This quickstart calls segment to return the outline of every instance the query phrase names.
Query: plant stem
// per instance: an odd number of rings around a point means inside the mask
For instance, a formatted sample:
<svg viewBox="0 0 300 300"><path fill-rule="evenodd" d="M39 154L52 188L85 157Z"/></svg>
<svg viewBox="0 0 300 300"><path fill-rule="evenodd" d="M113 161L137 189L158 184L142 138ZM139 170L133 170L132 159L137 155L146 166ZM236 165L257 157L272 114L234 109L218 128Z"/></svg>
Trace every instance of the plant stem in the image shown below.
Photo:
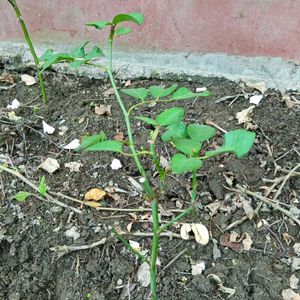
<svg viewBox="0 0 300 300"><path fill-rule="evenodd" d="M150 272L151 295L151 299L154 300L158 299L157 292L157 263L158 251L159 235L158 230L159 232L159 226L158 207L158 203L157 199L153 199L152 202L152 208L153 228L152 249L151 255Z"/></svg>
<svg viewBox="0 0 300 300"><path fill-rule="evenodd" d="M152 300L157 300L157 285L156 281L157 275L156 260L157 262L159 236L158 233L159 226L158 209L158 200L150 184L145 171L141 163L136 150L134 141L132 133L131 125L129 115L126 109L118 91L112 72L112 53L113 45L114 27L112 26L109 38L109 44L108 46L109 50L108 61L109 59L108 74L118 102L123 114L125 120L127 131L130 149L139 172L144 179L143 186L145 192L149 195L152 200L152 207L153 229L153 236L151 258L150 266L151 288L151 294Z"/></svg>
<svg viewBox="0 0 300 300"><path fill-rule="evenodd" d="M112 230L113 234L117 236L119 240L123 242L123 243L129 250L135 254L143 261L148 263L149 264L150 264L149 260L143 255L138 251L133 248L122 235L121 235L113 228Z"/></svg>
<svg viewBox="0 0 300 300"><path fill-rule="evenodd" d="M172 219L167 223L159 227L158 234L160 234L164 231L169 227L175 223L179 221L186 216L195 209L195 205L197 193L197 181L196 172L195 169L192 173L192 181L193 189L191 195L191 205L183 212L174 218Z"/></svg>
<svg viewBox="0 0 300 300"><path fill-rule="evenodd" d="M9 2L12 6L19 21L25 38L30 50L33 57L37 72L38 80L39 78L40 87L42 95L43 103L45 104L47 99L46 94L45 86L42 74L40 71L39 59L38 58L33 45L29 34L27 28L23 19L20 11L16 2L16 0L9 0Z"/></svg>

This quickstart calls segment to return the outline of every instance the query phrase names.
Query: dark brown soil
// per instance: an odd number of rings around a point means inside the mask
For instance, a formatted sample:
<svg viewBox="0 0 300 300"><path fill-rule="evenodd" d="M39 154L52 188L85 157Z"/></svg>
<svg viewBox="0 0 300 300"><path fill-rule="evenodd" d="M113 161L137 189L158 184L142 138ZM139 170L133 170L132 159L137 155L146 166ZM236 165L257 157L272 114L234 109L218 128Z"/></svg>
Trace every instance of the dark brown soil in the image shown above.
<svg viewBox="0 0 300 300"><path fill-rule="evenodd" d="M280 93L268 91L261 103L254 111L253 124L257 125L257 139L254 147L246 158L238 160L228 155L209 161L197 176L200 184L198 209L182 222L204 223L210 230L212 239L206 247L196 243L193 239L186 241L176 237L161 237L159 255L160 263L158 282L160 299L225 299L229 296L207 275L212 274L219 276L224 286L236 290L231 299L281 299L282 290L289 288L289 279L293 273L299 277L299 271L292 271L291 262L294 256L293 245L299 241L299 226L286 216L266 205L262 206L257 215L251 220L246 219L232 229L238 233L249 233L253 241L250 251L235 251L219 243L227 226L245 216L238 194L233 189L239 184L246 186L249 190L263 194L273 184L262 180L288 175L282 169L290 170L299 163L300 143L300 116L298 107L288 108ZM118 227L125 231L132 218L128 213L97 210L84 206L81 215L32 197L22 203L11 198L20 190L34 192L24 182L2 171L0 186L0 299L16 300L21 299L98 299L129 299L126 289L131 286L130 299L147 299L150 291L137 282L137 272L140 262L115 238L111 236L111 227ZM86 134L96 134L102 129L110 139L119 131L126 133L121 113L114 96L105 92L111 87L107 81L78 78L56 73L48 73L46 77L48 103L44 107L38 98L38 84L30 87L21 82L18 74L13 74L17 84L12 88L0 91L0 157L8 157L10 166L18 167L29 180L36 184L44 174L50 190L81 199L90 188L103 188L112 185L127 192L118 192L119 199L105 198L102 203L103 207L126 208L149 208L149 204L134 189L128 180L129 176L137 179L138 174L131 158L109 153L92 153L84 154L62 149L65 144ZM235 118L236 113L250 106L249 101L242 97L229 106L230 100L215 104L216 98L241 93L241 86L220 78L204 79L199 83L183 82L178 84L192 88L207 86L213 95L206 98L175 103L186 108L186 120L205 123L210 120L225 130L240 128ZM166 197L161 204L166 209L176 209L175 203L178 199L186 208L189 204L190 176L168 177ZM299 209L299 175L287 180L278 199L288 211L292 207ZM75 251L60 257L49 248L64 245L86 245L100 240L107 237L105 244L92 249ZM134 134L138 145L146 145L150 128L134 119ZM52 176L38 167L47 157L58 159L61 167ZM23 105L15 111L21 118L18 122L7 119L7 106L16 97ZM164 109L175 104L158 104L154 107L138 109L137 114L153 117ZM191 261L205 260L206 268L201 275L193 276L191 272ZM112 116L94 114L94 105L112 104ZM130 232L151 232L151 222L135 222ZM152 238L127 235L126 238L139 242L143 249L150 249ZM131 87L158 84L169 85L173 82L159 82L149 79L132 82ZM71 161L82 162L80 173L72 172L63 165ZM42 128L42 119L57 129L53 135L44 135ZM80 236L76 241L66 236L65 232L75 225ZM212 214L207 205L224 200L223 208ZM113 158L121 159L123 169L112 171L110 165ZM260 200L243 195L254 209L261 204ZM80 209L80 204L61 198L56 198L69 205ZM169 155L164 146L160 145L158 153L168 159ZM150 175L153 170L152 162L142 159ZM165 270L164 268L179 253L185 250L183 254ZM267 220L269 226L256 228L261 219ZM220 131L213 143L222 143L222 135ZM66 125L67 129L64 135L59 135L59 128ZM232 187L225 179L224 174L232 178ZM126 106L132 105L133 101L125 96ZM273 198L278 188L278 184L268 197ZM171 231L178 234L180 229L174 226ZM220 257L216 258L216 249L220 250ZM139 218L147 213L135 213ZM152 177L153 185L157 184L157 179ZM34 112L33 105L39 106L38 110ZM246 87L246 92L255 92ZM164 221L170 218L162 215ZM10 86L1 82L0 86ZM124 86L124 82L119 82L119 86ZM276 165L282 168L275 170Z"/></svg>

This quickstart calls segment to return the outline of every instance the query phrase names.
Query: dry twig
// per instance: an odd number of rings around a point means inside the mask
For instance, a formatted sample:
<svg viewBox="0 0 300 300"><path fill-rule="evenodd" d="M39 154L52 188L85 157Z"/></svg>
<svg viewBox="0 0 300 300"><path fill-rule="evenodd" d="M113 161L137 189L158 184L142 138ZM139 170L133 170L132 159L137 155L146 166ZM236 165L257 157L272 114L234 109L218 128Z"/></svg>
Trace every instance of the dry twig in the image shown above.
<svg viewBox="0 0 300 300"><path fill-rule="evenodd" d="M242 193L246 193L246 194L254 197L257 199L262 201L273 208L273 209L277 210L281 212L294 221L300 226L300 220L295 217L292 213L281 207L276 203L273 203L272 200L265 197L257 193L251 191L247 189L240 185L237 185L237 190L235 191Z"/></svg>

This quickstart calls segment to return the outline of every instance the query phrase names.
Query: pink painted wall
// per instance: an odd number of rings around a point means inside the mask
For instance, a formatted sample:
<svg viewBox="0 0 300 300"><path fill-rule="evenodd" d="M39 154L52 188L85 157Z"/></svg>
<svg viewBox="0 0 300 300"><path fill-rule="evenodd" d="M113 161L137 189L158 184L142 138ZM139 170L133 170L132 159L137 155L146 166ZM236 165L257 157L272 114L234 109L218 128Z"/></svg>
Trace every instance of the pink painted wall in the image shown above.
<svg viewBox="0 0 300 300"><path fill-rule="evenodd" d="M300 7L299 0L141 0L24 0L18 0L19 4L35 43L40 42L63 42L68 43L73 42L77 44L86 39L100 40L105 38L105 31L101 32L83 25L86 22L104 19L110 20L115 13L139 11L145 15L145 24L135 30L131 35L120 38L119 47L126 49L139 49L147 51L157 51L197 53L223 53L248 56L279 56L287 59L300 60ZM12 9L7 1L3 0L0 3L0 41L15 40L22 40L22 34L13 13Z"/></svg>

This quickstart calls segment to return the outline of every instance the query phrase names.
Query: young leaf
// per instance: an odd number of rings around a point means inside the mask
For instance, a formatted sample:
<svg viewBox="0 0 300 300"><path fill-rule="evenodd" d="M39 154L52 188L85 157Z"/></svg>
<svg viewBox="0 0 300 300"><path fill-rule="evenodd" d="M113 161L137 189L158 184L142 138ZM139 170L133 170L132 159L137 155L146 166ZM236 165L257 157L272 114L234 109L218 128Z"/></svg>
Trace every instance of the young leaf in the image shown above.
<svg viewBox="0 0 300 300"><path fill-rule="evenodd" d="M115 30L115 35L125 35L131 32L132 30L129 28L124 27L120 27Z"/></svg>
<svg viewBox="0 0 300 300"><path fill-rule="evenodd" d="M156 120L146 117L140 116L139 116L135 117L135 118L144 122L150 125L157 126L158 124L156 121Z"/></svg>
<svg viewBox="0 0 300 300"><path fill-rule="evenodd" d="M32 195L31 193L24 191L20 191L15 195L13 196L13 200L14 199L21 202L26 200L30 195Z"/></svg>
<svg viewBox="0 0 300 300"><path fill-rule="evenodd" d="M178 85L176 84L175 84L168 88L164 88L161 86L151 86L149 89L150 93L155 99L165 97L170 95L176 90Z"/></svg>
<svg viewBox="0 0 300 300"><path fill-rule="evenodd" d="M46 50L46 52L39 58L39 62L43 62L47 60L52 57L54 53L52 49L50 49Z"/></svg>
<svg viewBox="0 0 300 300"><path fill-rule="evenodd" d="M181 87L173 94L171 99L174 100L180 100L185 99L202 96L202 97L206 97L210 95L209 91L207 91L200 93L194 93L187 88L185 87Z"/></svg>
<svg viewBox="0 0 300 300"><path fill-rule="evenodd" d="M206 141L214 136L216 132L216 129L213 127L205 125L195 124L189 124L187 128L187 133L189 137L199 142L203 142Z"/></svg>
<svg viewBox="0 0 300 300"><path fill-rule="evenodd" d="M255 134L254 132L250 132L243 129L240 129L228 132L224 135L224 143L220 148L213 151L209 151L205 153L205 156L214 156L223 153L231 153L235 154L237 158L241 158L249 152L254 142L255 138Z"/></svg>
<svg viewBox="0 0 300 300"><path fill-rule="evenodd" d="M196 158L187 158L185 155L181 154L176 154L172 157L171 162L171 168L174 173L179 174L187 172L191 172L198 169L202 167L203 163L200 159Z"/></svg>
<svg viewBox="0 0 300 300"><path fill-rule="evenodd" d="M131 89L121 89L121 92L127 95L140 100L143 101L145 100L148 94L148 93L147 89L143 88L133 88Z"/></svg>
<svg viewBox="0 0 300 300"><path fill-rule="evenodd" d="M171 108L166 110L159 114L156 119L157 123L162 126L167 126L178 122L183 118L184 114L184 109L180 107L173 107Z"/></svg>
<svg viewBox="0 0 300 300"><path fill-rule="evenodd" d="M47 195L46 194L47 188L45 180L45 176L42 176L41 180L40 180L38 192L43 196Z"/></svg>
<svg viewBox="0 0 300 300"><path fill-rule="evenodd" d="M71 52L70 51L70 56L72 56L74 58L83 58L85 55L85 46L90 42L86 42L84 43L80 46L80 47L76 49Z"/></svg>
<svg viewBox="0 0 300 300"><path fill-rule="evenodd" d="M167 127L167 131L163 133L161 137L164 142L167 142L177 138L182 138L186 137L186 125L182 122L176 122L178 123L171 124L171 125Z"/></svg>
<svg viewBox="0 0 300 300"><path fill-rule="evenodd" d="M131 22L135 23L139 25L143 24L144 20L144 18L143 14L139 13L131 13L129 14L119 14L114 17L112 22L115 26L116 25L122 22Z"/></svg>
<svg viewBox="0 0 300 300"><path fill-rule="evenodd" d="M85 148L86 151L105 151L120 152L118 153L122 152L123 144L122 142L113 140L109 140L105 141L99 142Z"/></svg>
<svg viewBox="0 0 300 300"><path fill-rule="evenodd" d="M85 25L90 26L92 26L96 28L97 29L101 29L107 26L113 25L112 24L111 22L103 21L98 21L96 22L90 22L85 24Z"/></svg>
<svg viewBox="0 0 300 300"><path fill-rule="evenodd" d="M85 150L86 148L91 146L99 142L106 140L106 136L104 132L102 131L97 135L95 135L84 137L80 145L80 146L75 149L77 151Z"/></svg>
<svg viewBox="0 0 300 300"><path fill-rule="evenodd" d="M85 62L86 62L96 57L103 57L104 55L104 54L102 50L102 49L96 46L94 46L92 50L85 55L84 58Z"/></svg>
<svg viewBox="0 0 300 300"><path fill-rule="evenodd" d="M94 46L92 50L86 54L84 55L83 59L73 61L70 65L71 67L76 68L86 63L92 59L96 57L99 57L104 56L102 49L96 46Z"/></svg>
<svg viewBox="0 0 300 300"><path fill-rule="evenodd" d="M172 140L173 143L176 148L177 149L182 152L190 156L192 156L199 153L200 149L201 151L202 144L195 140L191 139L180 138L178 139Z"/></svg>
<svg viewBox="0 0 300 300"><path fill-rule="evenodd" d="M65 53L60 53L54 54L53 51L51 56L49 51L46 57L48 58L44 59L44 63L42 66L41 72L45 71L48 68L54 64L63 61L73 61L74 59L69 54Z"/></svg>

